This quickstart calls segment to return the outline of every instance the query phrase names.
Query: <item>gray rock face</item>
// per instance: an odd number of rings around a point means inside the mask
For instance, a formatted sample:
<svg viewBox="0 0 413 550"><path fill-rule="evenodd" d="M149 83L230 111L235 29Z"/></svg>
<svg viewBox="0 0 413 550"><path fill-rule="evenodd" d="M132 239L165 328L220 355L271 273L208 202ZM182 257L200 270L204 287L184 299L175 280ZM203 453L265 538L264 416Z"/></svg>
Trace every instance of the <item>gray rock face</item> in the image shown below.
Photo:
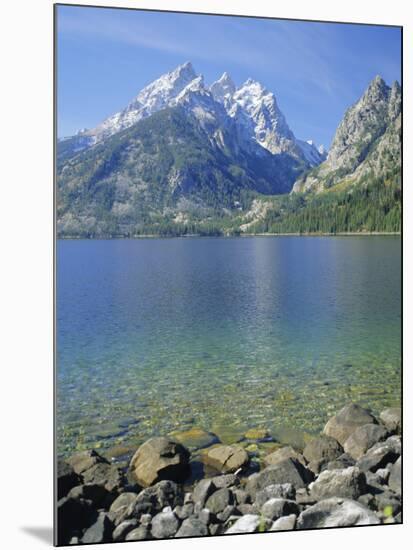
<svg viewBox="0 0 413 550"><path fill-rule="evenodd" d="M298 518L297 523L297 529L308 529L328 527L340 527L358 525L374 525L380 523L378 517L371 511L360 503L350 500L333 497L328 499L323 500L303 511Z"/></svg>
<svg viewBox="0 0 413 550"><path fill-rule="evenodd" d="M269 485L265 487L261 490L256 493L255 498L255 504L261 508L262 505L269 500L275 498L293 500L295 499L296 493L294 486L290 483L285 483L283 484L275 484Z"/></svg>
<svg viewBox="0 0 413 550"><path fill-rule="evenodd" d="M225 533L226 534L251 533L258 531L260 524L260 518L258 515L248 514L243 516L234 523Z"/></svg>
<svg viewBox="0 0 413 550"><path fill-rule="evenodd" d="M141 445L134 455L130 463L130 468L137 481L145 488L162 480L183 481L188 474L189 470L189 451L182 445L164 437L156 437L150 439Z"/></svg>
<svg viewBox="0 0 413 550"><path fill-rule="evenodd" d="M288 458L275 465L269 466L257 474L250 476L246 486L247 491L252 495L255 496L256 492L261 490L270 485L288 483L292 484L296 488L301 488L313 480L313 473L295 459Z"/></svg>
<svg viewBox="0 0 413 550"><path fill-rule="evenodd" d="M176 538L185 537L193 537L204 536L208 535L208 530L206 525L201 520L197 518L192 516L192 517L185 519L177 532L175 536Z"/></svg>
<svg viewBox="0 0 413 550"><path fill-rule="evenodd" d="M179 523L178 519L172 511L164 511L154 516L152 520L152 528L151 530L153 538L160 539L173 537L176 533L179 527Z"/></svg>
<svg viewBox="0 0 413 550"><path fill-rule="evenodd" d="M305 465L305 461L303 455L294 450L291 446L287 446L281 448L270 454L264 457L264 464L268 466L277 464L288 458L293 458Z"/></svg>
<svg viewBox="0 0 413 550"><path fill-rule="evenodd" d="M82 538L82 544L95 543L110 542L112 537L111 536L113 526L106 513L100 513L95 523L86 530Z"/></svg>
<svg viewBox="0 0 413 550"><path fill-rule="evenodd" d="M389 488L391 489L395 492L401 495L401 457L399 457L392 467L389 478Z"/></svg>
<svg viewBox="0 0 413 550"><path fill-rule="evenodd" d="M369 448L378 442L383 441L388 436L388 432L386 428L377 424L365 424L354 431L344 443L344 448L345 452L357 460L363 456Z"/></svg>
<svg viewBox="0 0 413 550"><path fill-rule="evenodd" d="M261 512L263 516L274 521L282 516L286 516L292 514L299 515L299 508L296 502L280 498L272 498L265 503L261 508Z"/></svg>
<svg viewBox="0 0 413 550"><path fill-rule="evenodd" d="M352 178L356 180L367 174L379 175L394 167L399 168L400 164L401 137L400 133L401 121L401 90L399 85L396 81L391 88L387 86L381 77L377 76L369 85L362 97L352 106L348 109L337 129L326 161L308 175L298 180L294 186L293 190L299 192L310 190L321 191L346 179Z"/></svg>
<svg viewBox="0 0 413 550"><path fill-rule="evenodd" d="M232 493L229 489L223 488L218 490L211 495L206 502L205 507L210 510L210 512L214 514L218 514L224 510L226 506L234 504L234 498Z"/></svg>
<svg viewBox="0 0 413 550"><path fill-rule="evenodd" d="M342 470L327 470L321 473L315 482L310 484L309 489L311 496L318 500L334 497L339 497L351 499L356 499L367 490L365 474L356 467L350 467Z"/></svg>
<svg viewBox="0 0 413 550"><path fill-rule="evenodd" d="M291 530L295 529L297 518L296 514L292 514L287 516L281 517L274 522L269 530L272 531L284 531Z"/></svg>
<svg viewBox="0 0 413 550"><path fill-rule="evenodd" d="M204 463L218 471L226 473L234 472L248 464L249 460L248 453L243 448L226 445L218 445L203 453L203 459Z"/></svg>
<svg viewBox="0 0 413 550"><path fill-rule="evenodd" d="M400 434L401 430L401 408L388 408L382 411L380 415L380 419L387 428L391 431Z"/></svg>
<svg viewBox="0 0 413 550"><path fill-rule="evenodd" d="M347 405L328 421L324 429L324 434L334 438L342 445L343 445L350 435L359 427L369 423L377 424L377 420L375 418L370 412L356 404L352 403Z"/></svg>
<svg viewBox="0 0 413 550"><path fill-rule="evenodd" d="M337 440L328 436L322 435L311 440L305 447L303 453L304 457L309 463L320 462L329 462L339 457L343 452L343 448Z"/></svg>

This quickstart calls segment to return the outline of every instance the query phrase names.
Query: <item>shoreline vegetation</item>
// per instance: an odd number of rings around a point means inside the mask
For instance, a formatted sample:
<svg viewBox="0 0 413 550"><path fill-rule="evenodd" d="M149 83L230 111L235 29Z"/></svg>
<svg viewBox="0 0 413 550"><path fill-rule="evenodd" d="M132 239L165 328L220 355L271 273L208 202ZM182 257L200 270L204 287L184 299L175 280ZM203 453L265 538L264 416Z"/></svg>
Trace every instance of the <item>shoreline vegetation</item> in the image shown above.
<svg viewBox="0 0 413 550"><path fill-rule="evenodd" d="M58 236L56 240L113 240L117 239L121 240L126 239L133 240L142 239L197 238L206 238L210 237L217 238L231 238L270 237L284 237L288 236L295 237L310 237L363 236L401 236L401 231L389 232L381 232L377 231L371 232L362 231L358 232L339 232L333 233L311 232L301 233L297 232L293 233L253 233L231 234L225 234L207 235L199 233L178 235L144 234L129 236L116 235L114 236L91 237L77 236Z"/></svg>
<svg viewBox="0 0 413 550"><path fill-rule="evenodd" d="M401 408L385 408L377 418L369 410L351 402L328 420L322 432L305 442L301 448L278 444L266 429L258 426L249 429L241 440L248 445L222 443L215 435L199 428L148 439L136 449L118 456L87 450L57 461L57 543L61 545L207 536L214 535L309 529L358 525L402 523L401 453ZM260 442L271 443L265 456L257 460L255 451Z"/></svg>

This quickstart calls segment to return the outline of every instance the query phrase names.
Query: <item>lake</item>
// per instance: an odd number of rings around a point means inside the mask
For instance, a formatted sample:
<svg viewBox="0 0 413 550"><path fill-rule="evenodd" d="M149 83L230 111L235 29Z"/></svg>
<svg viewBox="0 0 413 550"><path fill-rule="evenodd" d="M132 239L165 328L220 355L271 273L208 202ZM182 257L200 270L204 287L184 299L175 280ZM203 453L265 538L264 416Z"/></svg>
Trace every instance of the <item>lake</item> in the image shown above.
<svg viewBox="0 0 413 550"><path fill-rule="evenodd" d="M328 417L350 400L369 406L374 412L400 403L401 349L401 238L392 236L309 237L271 237L147 239L135 240L63 240L57 244L57 347L58 453L64 455L82 448L108 448L116 445L135 446L149 437L197 426L216 433L224 441L237 441L249 427L266 427L278 441L295 442L321 430Z"/></svg>

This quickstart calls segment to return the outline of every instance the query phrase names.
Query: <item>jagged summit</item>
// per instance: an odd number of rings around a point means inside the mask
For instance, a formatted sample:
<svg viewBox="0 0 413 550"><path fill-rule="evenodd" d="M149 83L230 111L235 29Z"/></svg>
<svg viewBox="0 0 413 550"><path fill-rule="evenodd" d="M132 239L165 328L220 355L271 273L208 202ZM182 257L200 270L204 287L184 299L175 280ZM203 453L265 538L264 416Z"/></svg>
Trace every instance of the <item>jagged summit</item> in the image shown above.
<svg viewBox="0 0 413 550"><path fill-rule="evenodd" d="M336 131L332 144L325 162L318 166L315 172L298 180L294 187L295 191L315 190L320 191L344 180L355 179L367 174L383 174L390 166L399 162L400 156L401 95L400 86L395 82L390 89L381 76L376 76L368 85L366 89L357 102L350 107L346 112Z"/></svg>
<svg viewBox="0 0 413 550"><path fill-rule="evenodd" d="M240 147L261 154L260 147L273 154L287 153L300 160L313 166L322 162L323 158L315 146L296 139L277 103L276 96L259 81L249 78L237 88L228 72L224 72L218 80L206 87L202 75L197 75L191 62L187 61L145 86L125 108L106 119L94 129L82 131L74 148L74 153L91 146L118 132L130 127L139 121L165 108L181 106L197 118L203 128L215 134L219 131L231 126L235 133Z"/></svg>

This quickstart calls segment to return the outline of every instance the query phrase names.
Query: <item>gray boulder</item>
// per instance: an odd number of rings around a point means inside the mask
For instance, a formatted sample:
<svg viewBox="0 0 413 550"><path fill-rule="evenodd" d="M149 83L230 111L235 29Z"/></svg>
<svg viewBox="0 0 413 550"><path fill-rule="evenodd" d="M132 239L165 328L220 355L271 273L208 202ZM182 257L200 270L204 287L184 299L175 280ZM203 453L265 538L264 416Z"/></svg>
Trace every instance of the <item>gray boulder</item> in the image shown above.
<svg viewBox="0 0 413 550"><path fill-rule="evenodd" d="M260 516L251 514L247 514L236 520L234 524L230 528L226 530L225 534L253 533L258 531L260 526L261 521Z"/></svg>
<svg viewBox="0 0 413 550"><path fill-rule="evenodd" d="M119 524L114 530L112 534L112 541L117 542L124 541L127 534L134 529L138 528L138 521L134 518L132 519L126 520Z"/></svg>
<svg viewBox="0 0 413 550"><path fill-rule="evenodd" d="M396 441L389 438L385 441L374 445L357 461L357 465L361 470L375 472L379 469L384 468L389 464L394 464L400 455L400 450Z"/></svg>
<svg viewBox="0 0 413 550"><path fill-rule="evenodd" d="M351 500L334 497L319 502L303 511L298 518L297 523L297 529L311 529L329 527L339 527L361 525L375 525L381 523L376 514L358 502Z"/></svg>
<svg viewBox="0 0 413 550"><path fill-rule="evenodd" d="M151 532L153 537L157 539L161 539L173 537L177 532L179 527L179 523L178 519L172 511L164 511L159 513L152 518L152 527Z"/></svg>
<svg viewBox="0 0 413 550"><path fill-rule="evenodd" d="M400 434L401 432L401 408L388 408L381 412L380 419L383 423L390 431Z"/></svg>
<svg viewBox="0 0 413 550"><path fill-rule="evenodd" d="M297 518L296 514L292 514L290 515L281 517L274 522L269 530L270 531L284 531L291 530L295 529Z"/></svg>
<svg viewBox="0 0 413 550"><path fill-rule="evenodd" d="M143 490L139 493L135 502L129 508L129 517L139 517L143 514L149 514L154 515L162 511L166 507L170 505L171 509L183 504L184 496L182 487L171 481L165 480Z"/></svg>
<svg viewBox="0 0 413 550"><path fill-rule="evenodd" d="M208 535L208 529L204 522L197 518L193 516L192 517L185 519L178 530L175 535L176 538L187 537L193 537L204 536Z"/></svg>
<svg viewBox="0 0 413 550"><path fill-rule="evenodd" d="M77 453L66 460L72 467L77 474L81 474L87 470L100 463L109 464L109 462L103 457L93 450L88 450Z"/></svg>
<svg viewBox="0 0 413 550"><path fill-rule="evenodd" d="M359 427L369 423L373 423L377 424L376 418L367 410L356 404L352 403L343 408L326 423L323 434L335 438L342 446L350 435Z"/></svg>
<svg viewBox="0 0 413 550"><path fill-rule="evenodd" d="M274 521L282 516L286 516L292 514L299 515L299 508L296 502L290 500L279 498L273 498L264 503L261 509L261 512L263 516Z"/></svg>
<svg viewBox="0 0 413 550"><path fill-rule="evenodd" d="M320 474L316 481L309 485L309 491L311 496L316 500L320 500L332 497L338 497L352 499L356 499L367 490L366 479L365 474L356 467L350 467L342 470L326 470Z"/></svg>
<svg viewBox="0 0 413 550"><path fill-rule="evenodd" d="M254 498L256 493L269 485L289 483L297 489L305 486L314 479L313 473L304 466L296 459L288 458L275 465L269 466L260 472L249 477L246 487L246 489Z"/></svg>
<svg viewBox="0 0 413 550"><path fill-rule="evenodd" d="M132 458L130 465L130 470L138 482L144 487L148 487L162 480L168 480L182 482L187 476L189 472L189 451L182 445L164 437L156 437L150 439L140 446Z"/></svg>
<svg viewBox="0 0 413 550"><path fill-rule="evenodd" d="M195 486L192 494L192 498L194 502L199 504L202 509L207 499L211 496L213 492L217 490L217 488L214 483L211 479L201 479Z"/></svg>
<svg viewBox="0 0 413 550"><path fill-rule="evenodd" d="M113 529L113 525L109 518L107 513L100 512L96 521L96 522L87 529L83 535L82 539L82 543L85 544L97 543L110 542L112 539L111 534Z"/></svg>
<svg viewBox="0 0 413 550"><path fill-rule="evenodd" d="M205 504L205 507L212 513L216 515L223 511L228 505L234 505L234 497L231 491L226 488L222 488L213 493L208 499Z"/></svg>
<svg viewBox="0 0 413 550"><path fill-rule="evenodd" d="M384 440L388 435L387 429L383 426L370 423L359 427L348 437L344 444L344 448L345 452L357 460L365 454L367 450L377 443Z"/></svg>
<svg viewBox="0 0 413 550"><path fill-rule="evenodd" d="M344 453L337 458L321 466L321 471L328 470L340 469L344 469L355 465L356 461L352 457L346 453Z"/></svg>
<svg viewBox="0 0 413 550"><path fill-rule="evenodd" d="M137 500L138 496L136 493L128 492L124 492L115 499L112 503L109 509L109 516L116 526L120 524L128 517L129 517Z"/></svg>
<svg viewBox="0 0 413 550"><path fill-rule="evenodd" d="M308 442L303 451L304 458L310 463L321 462L329 462L339 457L343 452L343 448L337 440L331 437L324 435L315 438Z"/></svg>
<svg viewBox="0 0 413 550"><path fill-rule="evenodd" d="M106 507L113 501L114 497L104 486L96 484L85 484L83 485L79 485L71 489L68 495L70 498L77 499L83 499L88 500L92 502L96 508Z"/></svg>

